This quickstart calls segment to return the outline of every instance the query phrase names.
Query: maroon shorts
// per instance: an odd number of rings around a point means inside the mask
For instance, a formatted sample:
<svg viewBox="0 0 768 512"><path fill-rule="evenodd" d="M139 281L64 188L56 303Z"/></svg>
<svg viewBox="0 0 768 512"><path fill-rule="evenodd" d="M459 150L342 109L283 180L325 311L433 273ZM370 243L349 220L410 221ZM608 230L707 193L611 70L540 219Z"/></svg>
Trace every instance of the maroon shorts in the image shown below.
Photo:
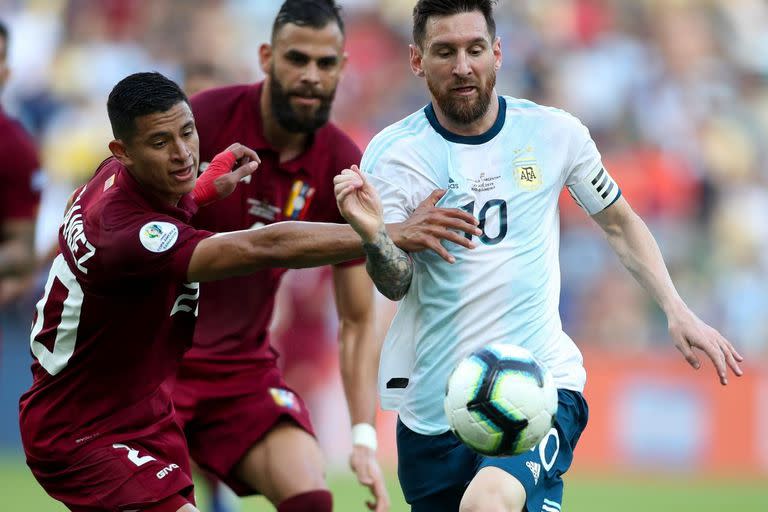
<svg viewBox="0 0 768 512"><path fill-rule="evenodd" d="M217 477L241 496L258 493L258 489L252 489L234 475L235 466L246 454L248 450L258 442L282 419L292 420L309 434L314 435L308 411L302 399L286 385L281 373L273 361L231 364L185 361L179 371L173 395L177 418L186 435L191 457L199 466Z"/></svg>
<svg viewBox="0 0 768 512"><path fill-rule="evenodd" d="M68 460L58 460L54 462L40 462L28 458L28 463L33 474L49 495L65 504L71 511L84 512L141 509L163 502L178 505L180 496L194 505L193 486L185 440L179 426L171 422L167 428L147 436L106 445L84 445Z"/></svg>

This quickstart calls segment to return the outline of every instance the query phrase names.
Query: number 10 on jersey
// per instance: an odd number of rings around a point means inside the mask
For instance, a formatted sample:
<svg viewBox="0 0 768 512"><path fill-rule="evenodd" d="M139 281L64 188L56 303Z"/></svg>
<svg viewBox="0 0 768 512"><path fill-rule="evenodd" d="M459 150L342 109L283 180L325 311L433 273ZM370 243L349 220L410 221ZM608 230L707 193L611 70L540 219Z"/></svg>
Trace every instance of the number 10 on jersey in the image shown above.
<svg viewBox="0 0 768 512"><path fill-rule="evenodd" d="M494 245L500 242L506 236L508 223L507 216L507 202L501 199L492 199L483 204L477 215L479 222L479 228L482 232L479 238L482 243L488 245ZM499 220L499 232L494 236L489 236L485 229L486 221L490 215L495 215L498 211ZM459 208L475 216L475 200ZM466 233L465 237L471 240L473 235Z"/></svg>

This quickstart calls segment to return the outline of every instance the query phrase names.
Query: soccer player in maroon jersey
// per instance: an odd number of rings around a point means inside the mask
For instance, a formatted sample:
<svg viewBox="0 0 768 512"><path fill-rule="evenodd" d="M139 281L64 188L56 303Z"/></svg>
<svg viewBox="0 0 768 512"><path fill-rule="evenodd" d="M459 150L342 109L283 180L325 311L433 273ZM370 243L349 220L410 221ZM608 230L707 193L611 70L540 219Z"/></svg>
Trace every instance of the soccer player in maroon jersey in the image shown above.
<svg viewBox="0 0 768 512"><path fill-rule="evenodd" d="M9 117L0 106L0 180L0 260L0 307L9 302L24 288L23 281L34 269L34 236L35 220L40 199L38 179L40 175L40 164L35 146L31 138L17 121ZM10 71L7 63L9 36L6 26L0 23L0 91L10 75Z"/></svg>
<svg viewBox="0 0 768 512"><path fill-rule="evenodd" d="M215 88L190 98L200 133L201 161L207 161L235 140L255 149L262 160L259 171L227 198L201 209L192 221L196 227L216 231L234 230L292 220L343 222L333 195L333 177L343 169L360 162L361 151L348 136L328 120L338 81L345 63L343 22L334 0L288 0L282 4L273 25L271 43L260 46L260 65L266 77L262 83ZM258 273L201 285L200 312L192 348L182 362L174 394L177 415L184 427L193 460L242 495L261 493L281 511L331 511L331 497L325 484L323 459L303 400L286 383L276 363L277 353L270 343L268 330L274 307L274 297L285 270L268 269ZM350 463L359 481L370 488L376 512L388 510L389 499L375 453L376 380L379 348L373 336L373 288L362 259L333 267L336 304L340 321L340 367L352 424L353 444Z"/></svg>
<svg viewBox="0 0 768 512"><path fill-rule="evenodd" d="M108 110L115 139L108 144L113 156L103 162L90 181L75 193L59 233L60 253L54 261L34 318L31 337L33 385L20 399L20 428L28 465L46 491L74 511L117 510L196 512L185 437L175 418L169 382L176 373L184 351L190 346L198 310L199 282L240 275L270 266L316 266L360 257L363 248L351 227L342 224L288 222L256 229L217 234L193 228L187 223L196 210L199 141L188 99L176 84L158 73L138 73L121 80L109 95ZM428 236L422 248L437 242L433 235L435 224L442 224L446 239L456 238L445 227L475 230L452 210L436 223L419 221L393 226L396 240ZM213 160L210 168L237 167L236 161L251 160L231 173L238 178L254 171L260 158L251 150L235 143ZM380 208L377 197L370 195L371 207Z"/></svg>

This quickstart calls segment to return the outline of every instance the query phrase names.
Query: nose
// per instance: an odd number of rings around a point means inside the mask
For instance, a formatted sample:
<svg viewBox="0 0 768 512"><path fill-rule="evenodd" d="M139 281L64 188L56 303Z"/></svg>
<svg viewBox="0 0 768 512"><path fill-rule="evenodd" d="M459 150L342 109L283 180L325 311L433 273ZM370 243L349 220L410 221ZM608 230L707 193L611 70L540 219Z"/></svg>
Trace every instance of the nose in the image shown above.
<svg viewBox="0 0 768 512"><path fill-rule="evenodd" d="M172 158L176 161L183 163L189 162L192 153L191 149L185 140L178 140L173 146Z"/></svg>
<svg viewBox="0 0 768 512"><path fill-rule="evenodd" d="M302 81L306 83L314 84L318 84L320 80L319 68L316 62L310 61L304 68L302 76Z"/></svg>
<svg viewBox="0 0 768 512"><path fill-rule="evenodd" d="M467 53L464 51L460 51L457 53L456 62L454 68L454 74L461 76L465 76L470 75L472 71Z"/></svg>

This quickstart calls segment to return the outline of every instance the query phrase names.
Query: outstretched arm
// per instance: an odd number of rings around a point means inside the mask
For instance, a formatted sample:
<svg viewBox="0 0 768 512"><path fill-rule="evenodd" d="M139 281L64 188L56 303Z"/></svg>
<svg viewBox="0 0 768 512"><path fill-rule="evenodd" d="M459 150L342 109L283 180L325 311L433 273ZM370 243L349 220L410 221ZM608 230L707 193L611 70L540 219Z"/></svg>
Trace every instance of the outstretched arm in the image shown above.
<svg viewBox="0 0 768 512"><path fill-rule="evenodd" d="M268 267L299 268L326 265L359 258L365 254L359 235L348 225L324 223L287 221L252 229L218 234L201 241L194 250L188 269L188 280L193 281L207 281L247 274ZM387 226L384 236L387 243L396 244L413 251L433 249L446 259L451 257L440 244L440 240L446 239L472 248L471 242L452 229L477 234L476 221L472 216L460 210L449 210L433 207L438 196L433 193L430 200L423 202L410 218L401 223ZM381 211L380 201L374 189L370 188L365 195L355 198L358 205L371 211Z"/></svg>
<svg viewBox="0 0 768 512"><path fill-rule="evenodd" d="M592 217L599 224L606 234L609 243L624 265L638 282L645 288L665 313L668 321L668 329L676 347L694 368L700 368L700 362L693 349L701 350L711 359L717 371L722 384L727 384L727 366L738 376L743 375L738 363L743 359L728 340L717 331L698 318L688 307L679 295L672 282L657 243L643 221L631 208L623 197L610 206Z"/></svg>
<svg viewBox="0 0 768 512"><path fill-rule="evenodd" d="M359 236L348 225L312 222L290 222L277 223L253 229L218 234L199 242L192 255L188 270L188 280L202 282L251 273L264 268L274 267L291 268L303 268L336 263L364 256Z"/></svg>

